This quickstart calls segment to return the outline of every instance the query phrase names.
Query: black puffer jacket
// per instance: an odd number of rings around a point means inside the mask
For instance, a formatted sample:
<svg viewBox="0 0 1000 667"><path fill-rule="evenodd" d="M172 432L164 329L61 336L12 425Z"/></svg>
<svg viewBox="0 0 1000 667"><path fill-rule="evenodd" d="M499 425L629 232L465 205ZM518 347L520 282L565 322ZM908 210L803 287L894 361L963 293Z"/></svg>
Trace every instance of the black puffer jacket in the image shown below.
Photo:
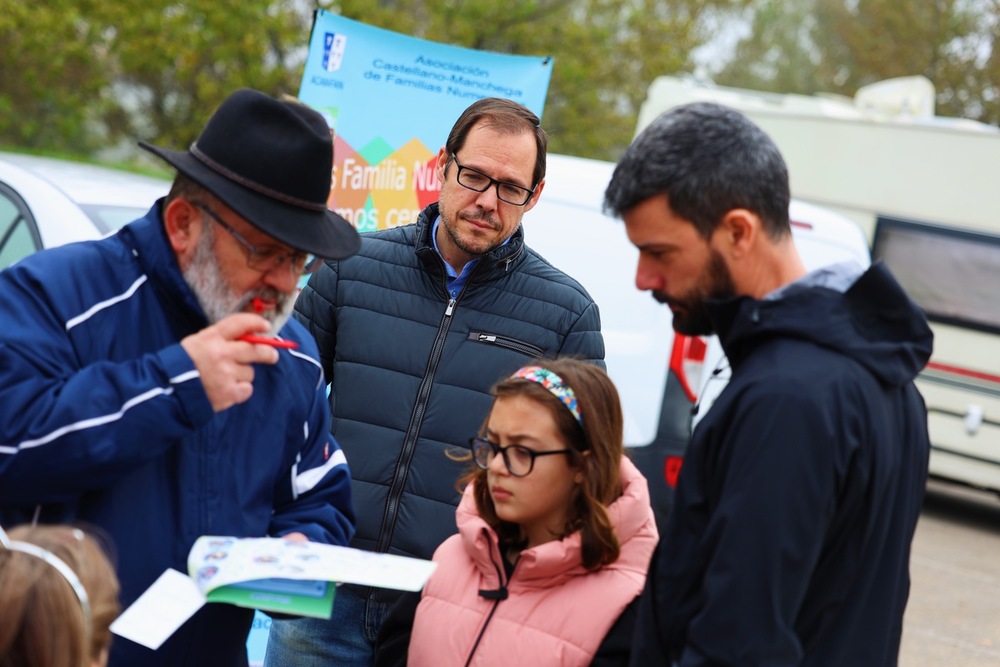
<svg viewBox="0 0 1000 667"><path fill-rule="evenodd" d="M452 301L446 290L446 272L429 236L438 213L436 203L423 211L416 224L362 235L361 252L345 261L329 262L312 277L296 303L296 317L315 335L331 392L332 430L346 455L352 472L352 490L358 525L353 547L430 559L436 546L456 531L455 509L461 497L455 482L470 466L468 439L477 433L492 403L488 388L535 356L573 355L603 363L604 351L598 308L584 288L524 245L522 228L505 244L482 258L459 297Z"/></svg>

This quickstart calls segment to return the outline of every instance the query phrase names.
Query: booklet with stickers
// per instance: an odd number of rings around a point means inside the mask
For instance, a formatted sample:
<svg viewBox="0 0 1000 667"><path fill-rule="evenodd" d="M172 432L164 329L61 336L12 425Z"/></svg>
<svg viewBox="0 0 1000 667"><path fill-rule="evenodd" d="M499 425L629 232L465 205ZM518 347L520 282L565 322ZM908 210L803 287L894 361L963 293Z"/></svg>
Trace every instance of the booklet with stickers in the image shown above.
<svg viewBox="0 0 1000 667"><path fill-rule="evenodd" d="M269 538L239 539L224 537L203 537L196 541L188 556L188 573L205 595L207 602L220 602L269 611L326 618L330 617L335 591L334 579L327 580L316 565L321 557L316 547L327 546L306 542L295 542Z"/></svg>
<svg viewBox="0 0 1000 667"><path fill-rule="evenodd" d="M196 541L188 555L188 575L169 569L112 624L112 632L155 649L205 603L226 603L265 611L322 618L330 618L337 583L348 583L408 591L420 591L437 565L432 561L303 541L291 541L278 538L240 538L221 536L203 536Z"/></svg>

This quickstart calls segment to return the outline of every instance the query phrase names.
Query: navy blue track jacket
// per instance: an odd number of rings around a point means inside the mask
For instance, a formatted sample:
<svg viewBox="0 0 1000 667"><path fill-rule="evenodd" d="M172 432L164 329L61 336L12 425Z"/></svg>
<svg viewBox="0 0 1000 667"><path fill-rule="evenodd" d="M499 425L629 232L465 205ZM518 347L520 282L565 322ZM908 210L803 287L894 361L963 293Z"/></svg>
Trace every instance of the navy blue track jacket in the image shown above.
<svg viewBox="0 0 1000 667"><path fill-rule="evenodd" d="M342 452L329 433L329 414L315 342L298 322L290 321L280 335L299 343L298 350L281 350L278 364L256 366L251 400L214 414L195 367L178 341L208 325L204 314L182 276L162 226L160 201L141 219L100 241L73 244L34 254L0 274L0 523L6 526L28 521L38 512L43 522L76 521L98 526L110 535L116 548L123 607L128 605L168 567L187 572L187 555L199 535L276 536L297 530L318 542L346 545L353 533L349 472ZM155 652L116 636L112 642L111 665L211 665L215 667L246 664L245 642L253 611L210 603Z"/></svg>

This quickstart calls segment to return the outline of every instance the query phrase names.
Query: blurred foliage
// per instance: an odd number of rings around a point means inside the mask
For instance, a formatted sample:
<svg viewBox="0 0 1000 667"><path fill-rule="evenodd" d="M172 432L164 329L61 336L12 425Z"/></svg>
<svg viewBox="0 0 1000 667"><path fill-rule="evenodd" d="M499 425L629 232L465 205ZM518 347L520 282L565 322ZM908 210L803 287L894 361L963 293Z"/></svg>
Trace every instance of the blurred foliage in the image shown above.
<svg viewBox="0 0 1000 667"><path fill-rule="evenodd" d="M303 58L290 55L307 43L311 16L292 9L289 3L275 3L268 0L242 0L237 3L201 2L179 2L168 0L115 0L102 3L91 19L101 24L110 72L110 88L105 90L104 118L113 139L133 137L180 148L194 141L210 114L228 94L239 87L253 87L273 94L297 92Z"/></svg>
<svg viewBox="0 0 1000 667"><path fill-rule="evenodd" d="M939 113L1000 123L1000 56L995 49L999 0L795 0L513 0L504 4L488 0L244 0L238 4L203 0L0 0L0 144L90 156L101 149L126 159L138 138L179 149L190 144L221 99L238 87L253 87L274 94L298 92L314 9L322 8L369 24L435 41L497 52L552 56L556 60L543 120L553 151L614 160L632 139L637 113L650 82L657 76L693 72L692 52L715 37L714 29L746 21L752 34L740 42L730 61L714 67L718 83L781 92L852 94L859 86L892 76L923 74L935 82Z"/></svg>
<svg viewBox="0 0 1000 667"><path fill-rule="evenodd" d="M311 20L311 8L266 0L243 0L239 3L183 2L165 0L0 0L0 144L68 152L83 157L118 143L133 146L138 138L179 148L193 142L207 118L229 92L244 85L275 93L297 91Z"/></svg>
<svg viewBox="0 0 1000 667"><path fill-rule="evenodd" d="M96 38L93 24L83 18L93 10L93 3L85 0L49 0L43 10L30 0L0 0L0 136L0 142L31 148L54 147L82 154L93 150L100 139L93 130L98 117L93 104L109 81L98 56L90 47Z"/></svg>
<svg viewBox="0 0 1000 667"><path fill-rule="evenodd" d="M504 3L485 0L349 0L313 3L308 0L244 0L239 3L221 3L210 0L47 0L0 0L0 143L89 155L102 146L132 146L137 139L179 148L191 143L214 108L236 87L254 87L273 94L298 92L313 13L319 7L372 25L444 43L497 52L554 56L555 66L543 119L554 151L601 158L615 158L632 138L637 110L654 75L691 71L690 52L713 36L705 29L705 16L746 4L745 0L520 0Z"/></svg>
<svg viewBox="0 0 1000 667"><path fill-rule="evenodd" d="M336 13L372 25L444 43L497 52L554 57L555 64L542 122L549 134L551 151L609 160L617 158L633 137L638 109L654 76L692 71L691 51L711 38L708 19L721 12L746 5L746 0L535 0L498 3L491 0L342 0L322 6Z"/></svg>
<svg viewBox="0 0 1000 667"><path fill-rule="evenodd" d="M862 86L893 77L923 75L932 81L937 92L936 111L938 115L970 118L1000 126L1000 43L1000 0L924 0L920 2L893 0L756 0L745 13L752 26L749 35L738 43L734 57L717 72L714 78L720 84L777 92L814 93L820 91L851 96Z"/></svg>

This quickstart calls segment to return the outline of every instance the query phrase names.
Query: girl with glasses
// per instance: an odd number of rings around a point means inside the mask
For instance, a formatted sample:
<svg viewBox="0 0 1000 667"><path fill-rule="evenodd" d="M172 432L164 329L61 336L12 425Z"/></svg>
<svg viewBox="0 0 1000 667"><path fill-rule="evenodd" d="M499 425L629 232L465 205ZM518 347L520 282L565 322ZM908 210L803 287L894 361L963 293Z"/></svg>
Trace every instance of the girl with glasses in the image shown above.
<svg viewBox="0 0 1000 667"><path fill-rule="evenodd" d="M494 403L479 435L471 440L475 469L462 481L466 486L456 516L459 533L443 543L433 555L438 566L422 592L404 596L392 609L381 630L375 665L445 666L454 665L625 665L628 661L635 607L658 536L645 479L623 454L623 418L618 394L609 376L597 366L575 359L538 360L493 387Z"/></svg>

